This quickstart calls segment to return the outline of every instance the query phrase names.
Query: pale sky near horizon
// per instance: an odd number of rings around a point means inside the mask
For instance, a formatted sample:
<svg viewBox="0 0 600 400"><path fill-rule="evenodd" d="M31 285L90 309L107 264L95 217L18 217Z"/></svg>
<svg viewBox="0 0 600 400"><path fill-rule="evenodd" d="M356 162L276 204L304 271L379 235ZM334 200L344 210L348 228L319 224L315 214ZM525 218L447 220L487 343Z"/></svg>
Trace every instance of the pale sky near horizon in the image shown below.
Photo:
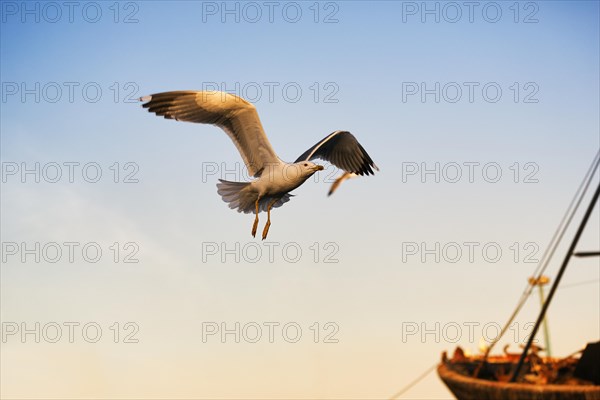
<svg viewBox="0 0 600 400"><path fill-rule="evenodd" d="M600 145L599 58L599 3L595 1L475 2L472 8L461 2L202 2L198 1L40 2L2 1L0 33L2 222L0 397L13 398L388 398L458 345L476 353L481 339L491 338L508 317ZM349 180L329 199L326 194L336 171L329 167L295 191L292 200L272 213L272 226L266 242L250 237L253 216L232 212L216 193L217 179L248 180L234 145L218 128L165 120L143 111L136 98L161 91L219 89L246 97L255 104L270 140L281 159L292 161L324 136L338 129L351 130L381 169L375 176ZM553 354L564 357L600 336L600 265L597 259L573 260L548 314ZM540 307L536 293L502 341L514 351L525 341ZM434 373L402 397L413 399L452 398ZM600 244L597 208L578 248L596 251ZM566 247L561 246L547 274L553 279ZM261 214L259 233L267 217Z"/></svg>

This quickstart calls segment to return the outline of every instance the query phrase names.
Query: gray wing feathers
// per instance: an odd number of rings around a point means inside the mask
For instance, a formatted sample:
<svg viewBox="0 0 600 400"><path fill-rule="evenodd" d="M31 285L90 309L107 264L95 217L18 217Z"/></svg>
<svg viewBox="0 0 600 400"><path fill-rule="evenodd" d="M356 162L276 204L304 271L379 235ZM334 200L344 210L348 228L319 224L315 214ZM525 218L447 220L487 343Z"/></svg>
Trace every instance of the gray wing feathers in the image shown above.
<svg viewBox="0 0 600 400"><path fill-rule="evenodd" d="M222 92L182 91L174 91L155 94L139 99L144 102L143 107L163 118L191 122L216 125L224 130L233 141L248 169L249 175L258 176L266 164L280 162L265 134L257 112L254 106L243 99L237 96Z"/></svg>
<svg viewBox="0 0 600 400"><path fill-rule="evenodd" d="M378 168L366 151L351 133L346 131L336 131L329 135L302 154L295 162L306 161L318 158L325 160L346 171L358 175L367 175L374 174L373 169L378 170Z"/></svg>

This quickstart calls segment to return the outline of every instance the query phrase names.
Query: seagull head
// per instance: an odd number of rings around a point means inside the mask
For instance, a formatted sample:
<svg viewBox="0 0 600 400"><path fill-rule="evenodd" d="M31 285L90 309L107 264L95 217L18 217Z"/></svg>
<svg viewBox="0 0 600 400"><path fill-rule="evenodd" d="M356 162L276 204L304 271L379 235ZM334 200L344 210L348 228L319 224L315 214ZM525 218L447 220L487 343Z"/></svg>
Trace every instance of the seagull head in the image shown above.
<svg viewBox="0 0 600 400"><path fill-rule="evenodd" d="M287 167L283 170L283 174L284 178L298 183L306 181L309 178L316 172L324 169L324 167L309 161L301 161L291 164L287 164Z"/></svg>
<svg viewBox="0 0 600 400"><path fill-rule="evenodd" d="M288 191L292 190L302 184L316 172L325 168L309 161L301 161L299 162L285 164L284 168L280 170L280 175L275 169L274 171L275 175L273 177L276 181L281 179L288 184Z"/></svg>
<svg viewBox="0 0 600 400"><path fill-rule="evenodd" d="M324 167L320 165L318 165L309 161L301 161L301 162L294 163L299 167L301 175L303 175L309 177L315 173L316 172L324 169Z"/></svg>

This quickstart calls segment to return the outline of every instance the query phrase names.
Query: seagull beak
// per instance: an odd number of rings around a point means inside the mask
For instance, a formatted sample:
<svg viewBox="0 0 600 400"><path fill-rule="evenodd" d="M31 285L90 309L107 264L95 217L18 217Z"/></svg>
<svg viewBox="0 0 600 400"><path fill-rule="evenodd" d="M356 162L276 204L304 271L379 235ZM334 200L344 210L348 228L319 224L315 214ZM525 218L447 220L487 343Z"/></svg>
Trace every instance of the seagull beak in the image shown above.
<svg viewBox="0 0 600 400"><path fill-rule="evenodd" d="M325 170L323 169L325 168L321 165L316 165L315 167L315 171Z"/></svg>

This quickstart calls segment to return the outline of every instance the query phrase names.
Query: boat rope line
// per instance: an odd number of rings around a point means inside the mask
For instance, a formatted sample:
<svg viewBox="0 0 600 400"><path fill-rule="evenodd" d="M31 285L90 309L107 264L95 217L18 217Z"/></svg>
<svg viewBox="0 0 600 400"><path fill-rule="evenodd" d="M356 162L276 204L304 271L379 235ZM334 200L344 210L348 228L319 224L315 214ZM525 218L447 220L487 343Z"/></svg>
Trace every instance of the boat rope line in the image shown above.
<svg viewBox="0 0 600 400"><path fill-rule="evenodd" d="M594 173L600 162L600 150L596 155L585 175L560 222L548 246L544 252L540 262L533 273L533 276L538 280L540 279L546 269L566 231L582 201L585 193L589 187ZM535 285L528 282L523 294L530 294Z"/></svg>
<svg viewBox="0 0 600 400"><path fill-rule="evenodd" d="M597 203L600 198L600 184L599 184L594 192L589 204L579 224L558 272L551 287L547 297L538 316L537 320L515 368L510 379L510 383L516 381L522 366L535 337L540 325L544 319L550 304L563 276L576 248Z"/></svg>
<svg viewBox="0 0 600 400"><path fill-rule="evenodd" d="M539 280L545 271L557 248L582 201L592 181L595 171L600 164L600 150L596 155L570 203L560 223L543 255L541 260L533 274L536 280ZM532 292L535 285L528 282L523 294L528 296Z"/></svg>
<svg viewBox="0 0 600 400"><path fill-rule="evenodd" d="M390 397L390 400L394 400L396 399L405 393L414 386L422 380L434 370L435 370L438 365L438 361L432 365L432 366L428 368L420 375L400 390Z"/></svg>
<svg viewBox="0 0 600 400"><path fill-rule="evenodd" d="M590 284L599 283L600 281L600 279L593 279L595 280L590 280L578 282L571 283L569 284L563 285L557 290L575 287L577 287Z"/></svg>
<svg viewBox="0 0 600 400"><path fill-rule="evenodd" d="M539 280L548 266L566 231L578 209L593 179L596 170L600 164L600 151L598 151L570 203L540 260L533 274L536 279L532 282L528 282L513 312L499 334L488 347L480 365L474 372L474 376L477 377L481 368L486 362L489 355L494 346L497 344L508 329L528 299L535 286L535 281Z"/></svg>

